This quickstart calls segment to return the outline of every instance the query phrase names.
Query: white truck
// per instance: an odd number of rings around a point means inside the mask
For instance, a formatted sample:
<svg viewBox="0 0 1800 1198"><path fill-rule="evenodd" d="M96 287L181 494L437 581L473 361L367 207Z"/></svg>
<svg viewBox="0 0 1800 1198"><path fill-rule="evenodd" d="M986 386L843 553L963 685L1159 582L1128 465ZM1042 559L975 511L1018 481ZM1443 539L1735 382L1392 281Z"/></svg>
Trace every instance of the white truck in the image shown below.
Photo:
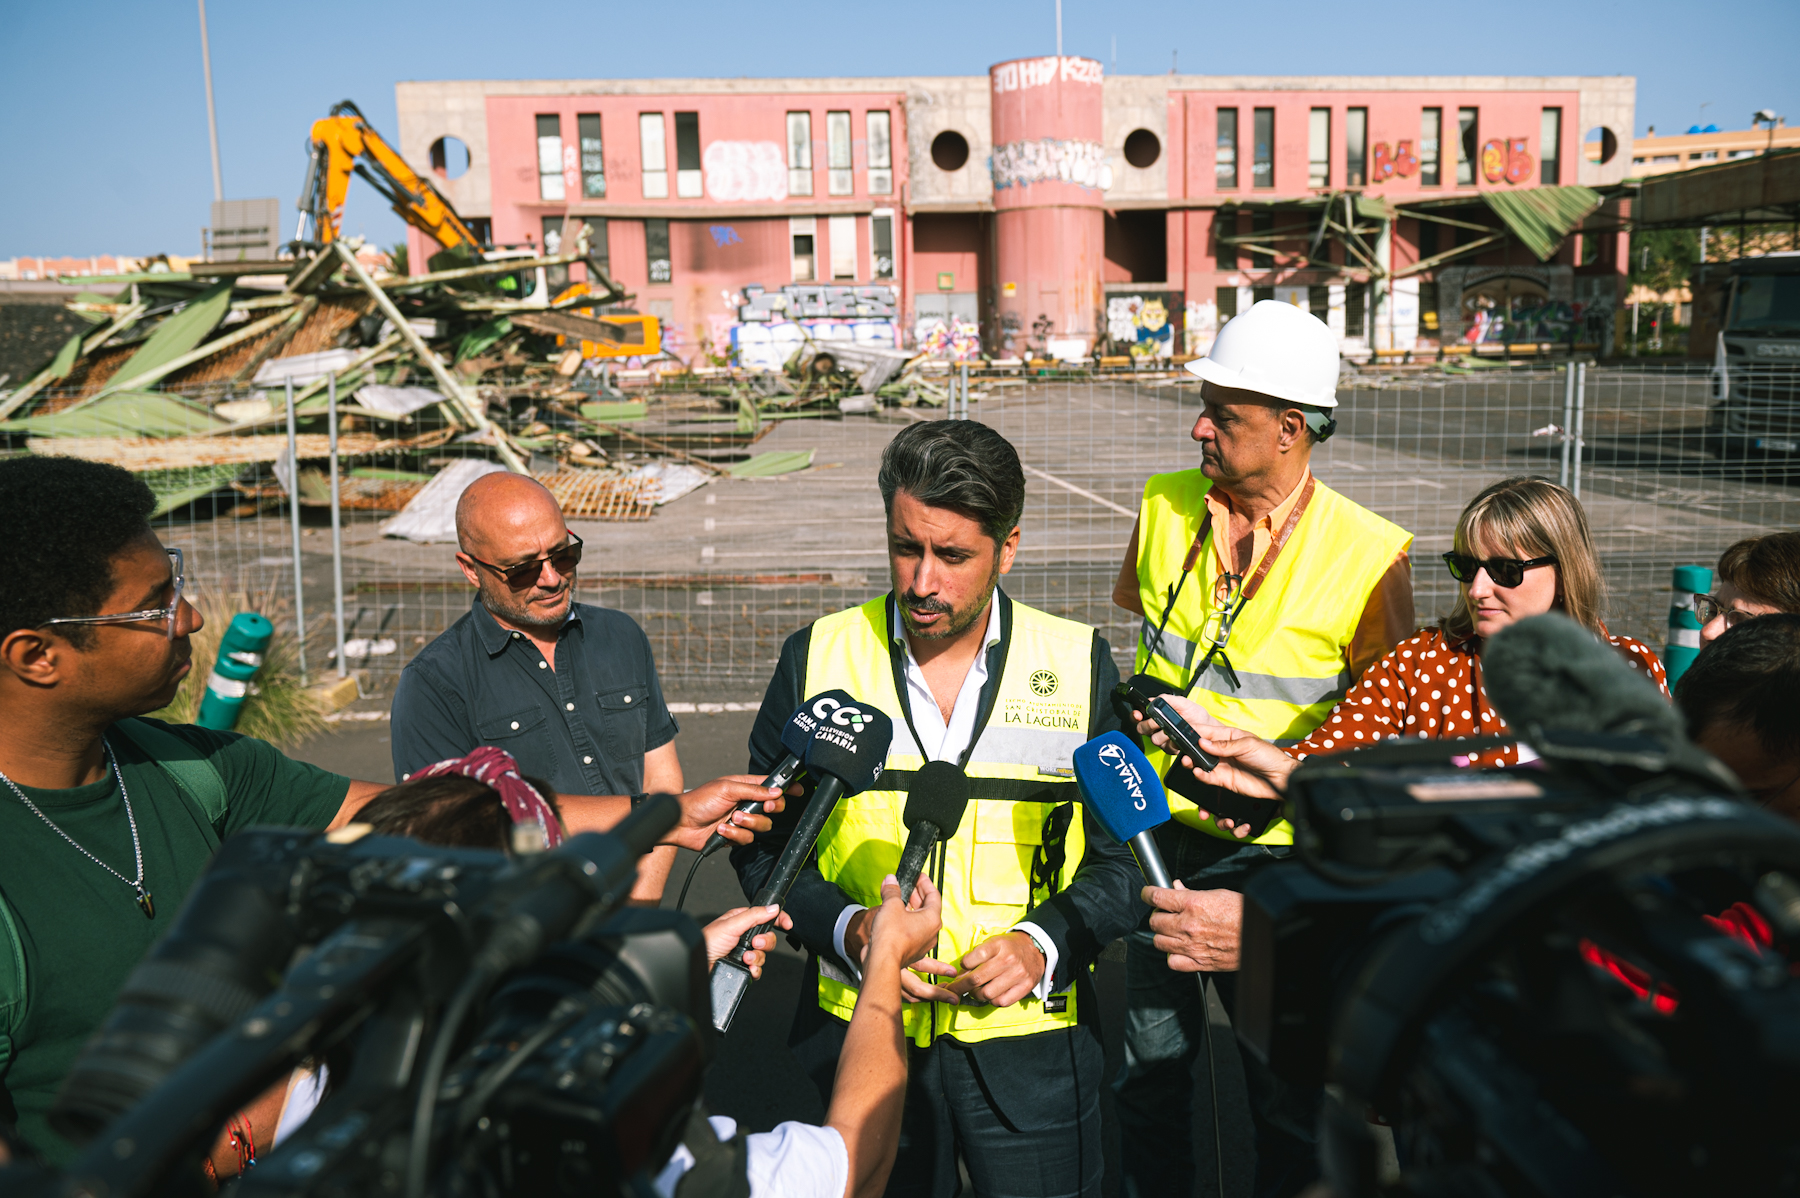
<svg viewBox="0 0 1800 1198"><path fill-rule="evenodd" d="M1724 320L1716 337L1712 411L1708 430L1724 457L1749 454L1800 455L1800 252L1786 252L1739 260L1728 265L1729 278L1722 301Z"/></svg>

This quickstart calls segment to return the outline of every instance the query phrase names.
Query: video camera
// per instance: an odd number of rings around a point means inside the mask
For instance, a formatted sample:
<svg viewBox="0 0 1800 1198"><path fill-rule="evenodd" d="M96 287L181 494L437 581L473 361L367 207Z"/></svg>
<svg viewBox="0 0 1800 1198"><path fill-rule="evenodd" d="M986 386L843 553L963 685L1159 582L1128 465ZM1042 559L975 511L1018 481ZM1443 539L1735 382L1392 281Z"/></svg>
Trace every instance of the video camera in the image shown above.
<svg viewBox="0 0 1800 1198"><path fill-rule="evenodd" d="M52 1107L52 1123L86 1149L62 1174L25 1169L0 1172L0 1194L122 1197L205 1193L199 1165L227 1118L305 1061L329 1063L329 1091L310 1119L238 1181L240 1195L608 1195L645 1192L689 1125L713 1046L704 942L695 923L675 911L621 910L639 858L679 817L675 799L656 795L611 833L576 835L556 850L521 858L376 836L354 840L289 829L255 829L228 839L188 899L174 927L131 976L113 1013L84 1049Z"/></svg>
<svg viewBox="0 0 1800 1198"><path fill-rule="evenodd" d="M1689 745L1635 736L1534 731L1531 741L1550 768L1470 772L1451 758L1510 740L1394 743L1303 763L1289 781L1297 860L1263 870L1246 888L1237 1012L1239 1037L1279 1075L1298 1085L1329 1084L1320 1137L1321 1164L1338 1195L1656 1195L1796 1193L1800 1176L1800 830L1718 785ZM1371 1116L1393 1125L1401 1178L1379 1178Z"/></svg>

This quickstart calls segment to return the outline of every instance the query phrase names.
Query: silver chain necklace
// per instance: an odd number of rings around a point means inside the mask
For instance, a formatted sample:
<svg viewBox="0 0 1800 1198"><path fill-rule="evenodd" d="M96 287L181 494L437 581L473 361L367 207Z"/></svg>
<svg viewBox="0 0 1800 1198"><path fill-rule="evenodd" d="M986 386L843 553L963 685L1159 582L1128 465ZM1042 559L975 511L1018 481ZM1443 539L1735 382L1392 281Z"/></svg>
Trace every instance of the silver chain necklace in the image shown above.
<svg viewBox="0 0 1800 1198"><path fill-rule="evenodd" d="M103 737L103 750L121 793L131 832L137 875L136 880L128 879L85 848L53 821L29 799L20 787L2 772L0 777L13 791L20 801L61 837L90 860L135 890L137 904L147 918L153 919L155 915L153 895L144 888L144 867L140 840L126 787L116 759Z"/></svg>

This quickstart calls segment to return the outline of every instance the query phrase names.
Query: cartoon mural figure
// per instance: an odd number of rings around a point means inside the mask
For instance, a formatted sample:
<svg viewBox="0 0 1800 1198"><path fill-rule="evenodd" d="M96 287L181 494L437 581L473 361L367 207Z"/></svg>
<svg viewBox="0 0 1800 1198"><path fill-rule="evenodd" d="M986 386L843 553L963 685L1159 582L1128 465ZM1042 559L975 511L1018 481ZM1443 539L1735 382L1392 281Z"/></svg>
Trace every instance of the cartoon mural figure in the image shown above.
<svg viewBox="0 0 1800 1198"><path fill-rule="evenodd" d="M1107 310L1108 336L1113 342L1125 344L1131 356L1141 360L1172 358L1174 348L1173 331L1167 305L1161 297L1115 296L1109 299Z"/></svg>
<svg viewBox="0 0 1800 1198"><path fill-rule="evenodd" d="M966 361L979 358L981 350L978 324L953 315L948 322L940 318L924 331L917 346L921 351L935 358L946 358L952 361Z"/></svg>

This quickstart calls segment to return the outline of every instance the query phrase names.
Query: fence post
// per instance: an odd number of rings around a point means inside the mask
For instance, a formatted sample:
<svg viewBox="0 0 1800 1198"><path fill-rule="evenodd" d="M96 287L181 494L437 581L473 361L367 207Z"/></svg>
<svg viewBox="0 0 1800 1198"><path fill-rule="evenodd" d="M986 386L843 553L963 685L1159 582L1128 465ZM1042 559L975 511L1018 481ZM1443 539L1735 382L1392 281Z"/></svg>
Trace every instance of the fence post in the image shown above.
<svg viewBox="0 0 1800 1198"><path fill-rule="evenodd" d="M1570 489L1575 497L1579 498L1581 494L1582 462L1584 445L1585 385L1587 372L1586 363L1576 366L1574 393L1574 421L1572 429L1573 445L1571 477L1572 481Z"/></svg>
<svg viewBox="0 0 1800 1198"><path fill-rule="evenodd" d="M1572 357L1565 369L1560 468L1559 484L1568 488L1571 480L1570 459L1574 430L1576 364Z"/></svg>
<svg viewBox="0 0 1800 1198"><path fill-rule="evenodd" d="M342 555L337 395L337 376L333 372L328 381L328 415L330 488L336 655L337 676L342 679L348 673L345 653L345 623L343 589L343 559Z"/></svg>
<svg viewBox="0 0 1800 1198"><path fill-rule="evenodd" d="M305 623L303 597L303 571L301 549L301 528L294 392L293 378L290 374L286 381L286 416L288 459L290 475L288 486L291 514L291 535L294 575L294 606L299 668L303 685L308 682L305 647Z"/></svg>
<svg viewBox="0 0 1800 1198"><path fill-rule="evenodd" d="M1697 656L1700 647L1699 634L1702 626L1695 610L1695 595L1709 592L1712 585L1712 570L1693 564L1674 567L1668 634L1663 660L1668 684L1672 687Z"/></svg>
<svg viewBox="0 0 1800 1198"><path fill-rule="evenodd" d="M967 361L963 361L960 368L961 382L960 388L962 408L962 418L966 420L969 416L969 367Z"/></svg>

